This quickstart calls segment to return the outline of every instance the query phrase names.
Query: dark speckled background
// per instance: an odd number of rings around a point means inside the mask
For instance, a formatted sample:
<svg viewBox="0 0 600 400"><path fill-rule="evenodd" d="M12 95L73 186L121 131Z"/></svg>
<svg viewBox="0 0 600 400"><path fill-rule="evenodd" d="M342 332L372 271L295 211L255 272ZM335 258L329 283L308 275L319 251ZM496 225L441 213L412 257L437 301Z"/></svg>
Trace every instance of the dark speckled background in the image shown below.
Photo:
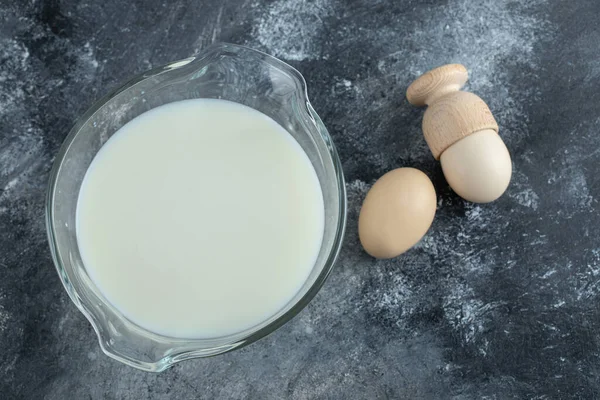
<svg viewBox="0 0 600 400"><path fill-rule="evenodd" d="M591 399L600 397L600 174L596 173L600 162L600 3L594 0L562 1L383 0L167 1L0 0L0 399L165 399L169 398L342 399ZM344 165L350 204L348 232L339 262L322 291L302 313L277 332L245 349L211 359L189 361L158 375L141 372L115 362L101 353L91 326L70 302L54 270L46 241L43 210L46 183L53 158L74 121L96 99L137 72L194 54L216 40L254 46L290 62L306 76L312 101L334 138ZM481 206L465 203L448 189L438 164L430 155L420 134L422 111L408 106L403 93L412 79L431 68L449 62L463 62L472 73L469 88L488 102L514 159L514 177L507 193L496 203ZM374 261L359 248L356 230L357 212L367 190L378 176L400 165L421 168L435 181L440 207L431 231L415 249L391 261Z"/></svg>

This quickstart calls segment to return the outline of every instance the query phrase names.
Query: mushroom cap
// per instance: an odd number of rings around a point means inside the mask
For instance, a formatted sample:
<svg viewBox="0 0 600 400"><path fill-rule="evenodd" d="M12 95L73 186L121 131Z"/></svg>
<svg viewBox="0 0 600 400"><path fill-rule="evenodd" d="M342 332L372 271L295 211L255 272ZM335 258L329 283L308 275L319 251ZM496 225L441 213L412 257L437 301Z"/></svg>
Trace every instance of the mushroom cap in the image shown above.
<svg viewBox="0 0 600 400"><path fill-rule="evenodd" d="M419 107L431 104L436 99L450 92L457 91L464 86L468 79L468 71L462 64L448 64L429 71L419 77L408 87L406 95L409 102L414 105Z"/></svg>

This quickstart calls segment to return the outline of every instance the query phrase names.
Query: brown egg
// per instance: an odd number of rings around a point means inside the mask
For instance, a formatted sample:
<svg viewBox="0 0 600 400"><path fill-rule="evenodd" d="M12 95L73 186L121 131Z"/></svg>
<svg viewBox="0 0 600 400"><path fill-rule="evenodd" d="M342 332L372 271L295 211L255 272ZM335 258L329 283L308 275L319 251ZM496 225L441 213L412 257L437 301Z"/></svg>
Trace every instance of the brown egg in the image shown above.
<svg viewBox="0 0 600 400"><path fill-rule="evenodd" d="M412 168L398 168L387 173L377 180L366 196L359 215L359 238L366 252L376 258L384 259L398 256L416 244L427 232L435 215L437 202L435 190L431 181L422 171Z"/></svg>

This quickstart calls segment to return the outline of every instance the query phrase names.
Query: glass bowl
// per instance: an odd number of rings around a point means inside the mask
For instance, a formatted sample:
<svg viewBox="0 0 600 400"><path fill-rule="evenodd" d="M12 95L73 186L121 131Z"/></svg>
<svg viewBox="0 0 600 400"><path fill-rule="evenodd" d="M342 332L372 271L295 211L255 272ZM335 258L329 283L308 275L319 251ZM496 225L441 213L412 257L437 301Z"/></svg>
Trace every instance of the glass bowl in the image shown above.
<svg viewBox="0 0 600 400"><path fill-rule="evenodd" d="M71 299L92 324L104 353L117 360L142 370L159 372L183 360L217 355L249 344L274 331L300 312L316 294L330 272L340 250L346 221L346 194L341 164L329 134L308 100L305 81L299 72L285 63L264 53L241 46L228 44L217 44L196 56L157 68L138 76L97 102L77 122L66 139L56 158L50 177L46 208L46 224L52 256L62 282ZM76 206L81 183L92 160L103 144L121 127L135 117L151 109L171 102L194 98L212 98L228 100L246 105L268 115L286 129L303 148L315 168L323 193L325 209L324 235L318 258L306 282L292 300L276 314L253 328L229 336L211 339L182 339L163 336L146 330L128 320L106 300L88 276L78 248L75 227Z"/></svg>

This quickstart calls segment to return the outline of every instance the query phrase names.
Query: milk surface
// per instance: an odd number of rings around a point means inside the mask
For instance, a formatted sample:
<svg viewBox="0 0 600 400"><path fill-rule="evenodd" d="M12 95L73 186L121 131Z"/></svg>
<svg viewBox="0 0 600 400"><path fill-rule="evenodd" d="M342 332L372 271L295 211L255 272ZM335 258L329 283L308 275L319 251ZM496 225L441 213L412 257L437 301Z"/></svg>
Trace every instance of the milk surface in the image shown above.
<svg viewBox="0 0 600 400"><path fill-rule="evenodd" d="M184 338L214 338L236 333L261 323L282 309L299 290L311 272L321 245L324 227L324 206L322 193L315 170L300 146L287 131L267 116L250 108L225 100L198 99L176 102L156 108L135 118L113 135L95 157L84 178L77 204L77 240L86 270L102 294L131 321L144 328L163 335Z"/></svg>

